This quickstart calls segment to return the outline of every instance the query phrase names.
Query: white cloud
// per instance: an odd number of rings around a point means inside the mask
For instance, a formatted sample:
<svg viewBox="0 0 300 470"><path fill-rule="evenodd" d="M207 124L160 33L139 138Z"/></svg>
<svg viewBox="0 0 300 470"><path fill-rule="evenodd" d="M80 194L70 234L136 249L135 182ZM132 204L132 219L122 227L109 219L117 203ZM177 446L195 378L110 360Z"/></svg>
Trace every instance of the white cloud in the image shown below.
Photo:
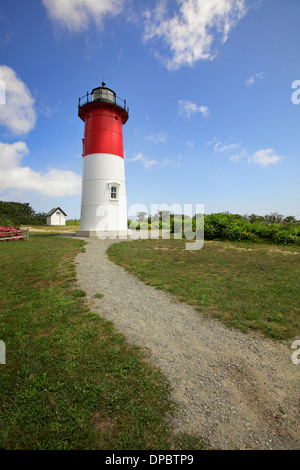
<svg viewBox="0 0 300 470"><path fill-rule="evenodd" d="M240 143L237 144L223 145L223 147L221 142L217 142L214 147L214 150L220 152L227 152L240 146Z"/></svg>
<svg viewBox="0 0 300 470"><path fill-rule="evenodd" d="M1 160L0 171L4 171L6 172L10 171L12 172L15 168L19 166L21 161L29 152L26 143L21 141L11 144L0 143L0 158Z"/></svg>
<svg viewBox="0 0 300 470"><path fill-rule="evenodd" d="M234 150L241 146L241 143L235 143L227 145L222 145L222 142L218 141L214 146L214 150L217 152L225 153L230 154L229 156L229 160L232 161L236 162L243 158L247 156L247 150L245 149L241 149L238 153L232 154L230 153ZM210 144L215 142L211 141Z"/></svg>
<svg viewBox="0 0 300 470"><path fill-rule="evenodd" d="M261 149L253 154L252 156L248 158L248 163L252 163L257 164L261 166L266 167L273 164L276 164L285 157L279 155L275 153L276 152L272 149Z"/></svg>
<svg viewBox="0 0 300 470"><path fill-rule="evenodd" d="M151 168L151 166L159 164L157 160L150 160L145 157L142 153L139 153L132 158L126 158L126 161L131 162L138 161L142 162L144 167L147 169Z"/></svg>
<svg viewBox="0 0 300 470"><path fill-rule="evenodd" d="M217 140L217 138L215 137L211 140L206 142L206 145L210 145L214 144Z"/></svg>
<svg viewBox="0 0 300 470"><path fill-rule="evenodd" d="M36 120L36 114L34 106L34 100L29 90L22 80L18 78L14 70L8 66L2 65L0 68L0 80L5 86L5 103L0 105L0 124L16 135L26 134L27 133L34 128Z"/></svg>
<svg viewBox="0 0 300 470"><path fill-rule="evenodd" d="M159 168L169 166L167 167L178 168L180 165L181 156L180 158L179 156L177 161L173 159L167 157L160 161L155 160L146 158L142 153L138 153L138 154L131 158L126 158L126 162L140 162L143 164L144 168L148 169L157 164Z"/></svg>
<svg viewBox="0 0 300 470"><path fill-rule="evenodd" d="M29 191L37 192L39 196L46 198L60 196L80 195L81 187L81 176L70 171L53 168L46 172L42 172L33 170L27 166L21 166L21 161L29 152L25 142L20 141L12 144L0 143L0 157L1 161L0 170L0 195L3 195L4 191L18 191L19 193Z"/></svg>
<svg viewBox="0 0 300 470"><path fill-rule="evenodd" d="M164 132L160 132L157 134L151 134L145 137L145 140L153 141L155 143L165 143L167 140L167 134Z"/></svg>
<svg viewBox="0 0 300 470"><path fill-rule="evenodd" d="M246 149L242 149L239 153L232 155L228 158L230 159L228 160L236 162L247 156L247 151Z"/></svg>
<svg viewBox="0 0 300 470"><path fill-rule="evenodd" d="M87 29L91 21L95 21L98 26L101 27L103 22L104 16L108 14L114 16L120 13L123 7L124 0L42 0L43 5L45 6L51 19L58 22L62 25L67 27L71 31L81 31Z"/></svg>
<svg viewBox="0 0 300 470"><path fill-rule="evenodd" d="M230 32L247 12L246 4L245 0L177 0L178 10L172 17L168 17L166 5L166 0L160 0L153 11L147 10L145 13L145 25L144 42L157 38L162 39L169 49L171 53L171 57L164 59L166 66L169 70L175 70L184 65L192 66L196 60L212 60L215 54L213 50L214 45L217 38L221 43L225 43Z"/></svg>
<svg viewBox="0 0 300 470"><path fill-rule="evenodd" d="M259 80L263 80L264 78L264 73L262 72L260 72L248 78L245 82L246 85L249 86L253 85L255 83Z"/></svg>
<svg viewBox="0 0 300 470"><path fill-rule="evenodd" d="M236 149L242 145L241 143L235 143L227 145L222 145L222 142L218 141L216 143L216 137L212 140L206 143L209 145L214 144L214 149L216 152L227 153L230 161L237 162L242 159L248 156L248 163L253 163L265 167L276 164L281 160L286 158L285 157L277 154L275 152L273 149L263 149L259 150L250 156L248 150L245 148L241 148L235 153L231 152Z"/></svg>
<svg viewBox="0 0 300 470"><path fill-rule="evenodd" d="M190 117L194 114L199 113L201 113L203 117L205 117L209 116L210 112L208 108L207 107L202 105L200 106L188 100L179 100L178 105L179 103L179 113L184 116L189 118Z"/></svg>
<svg viewBox="0 0 300 470"><path fill-rule="evenodd" d="M180 161L178 160L182 159L180 157L177 161L173 159L167 157L165 158L164 158L162 162L161 162L159 166L162 167L169 166L167 167L175 168L179 168L180 166Z"/></svg>
<svg viewBox="0 0 300 470"><path fill-rule="evenodd" d="M58 107L54 106L49 106L43 103L41 103L38 109L39 113L48 118L50 118L54 113L58 112Z"/></svg>

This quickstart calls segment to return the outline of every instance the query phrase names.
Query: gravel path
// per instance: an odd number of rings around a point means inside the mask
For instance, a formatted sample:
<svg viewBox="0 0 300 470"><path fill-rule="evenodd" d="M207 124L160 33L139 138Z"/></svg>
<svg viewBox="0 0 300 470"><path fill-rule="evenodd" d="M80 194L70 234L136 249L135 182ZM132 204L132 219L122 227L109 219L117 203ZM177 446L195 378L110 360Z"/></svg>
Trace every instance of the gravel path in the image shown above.
<svg viewBox="0 0 300 470"><path fill-rule="evenodd" d="M88 300L94 302L93 311L98 311L101 316L113 322L120 331L125 335L130 342L150 349L152 362L161 368L173 387L172 398L181 404L182 412L174 423L175 430L202 434L215 449L300 449L299 413L300 365L293 364L291 358L292 350L286 345L268 340L257 334L244 334L237 330L227 328L214 319L205 319L192 307L176 301L171 295L146 285L120 267L109 261L106 255L107 247L113 242L109 240L86 239L86 252L77 255L76 259L79 287L86 291ZM96 293L104 293L104 298L94 299Z"/></svg>

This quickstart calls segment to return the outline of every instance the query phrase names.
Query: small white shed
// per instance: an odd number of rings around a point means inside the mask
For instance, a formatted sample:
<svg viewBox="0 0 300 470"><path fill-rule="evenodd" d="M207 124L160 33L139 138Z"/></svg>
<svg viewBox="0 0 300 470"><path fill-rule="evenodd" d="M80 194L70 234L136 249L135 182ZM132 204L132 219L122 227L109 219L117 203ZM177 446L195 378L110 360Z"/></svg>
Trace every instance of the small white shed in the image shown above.
<svg viewBox="0 0 300 470"><path fill-rule="evenodd" d="M56 206L46 214L46 224L47 226L56 225L66 225L66 221L65 219L67 215L59 206Z"/></svg>

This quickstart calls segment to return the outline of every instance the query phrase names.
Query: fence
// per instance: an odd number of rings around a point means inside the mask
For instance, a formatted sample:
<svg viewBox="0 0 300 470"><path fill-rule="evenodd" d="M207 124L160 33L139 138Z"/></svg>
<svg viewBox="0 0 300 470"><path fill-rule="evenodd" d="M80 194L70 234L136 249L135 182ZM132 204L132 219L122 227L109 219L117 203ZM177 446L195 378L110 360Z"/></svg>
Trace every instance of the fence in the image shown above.
<svg viewBox="0 0 300 470"><path fill-rule="evenodd" d="M10 231L12 230L5 231L1 231L0 234L0 241L4 241L9 240L24 238L24 239L29 240L29 228L23 230L19 229L21 230ZM2 234L9 234L9 235L5 237L1 237ZM9 236L11 235L17 235L15 236Z"/></svg>
<svg viewBox="0 0 300 470"><path fill-rule="evenodd" d="M85 104L93 102L101 102L112 103L122 108L128 113L129 113L129 108L127 105L126 101L119 97L113 92L109 90L99 88L99 92L94 94L93 96L93 93L86 92L88 93L82 97L79 98L78 110L79 108Z"/></svg>

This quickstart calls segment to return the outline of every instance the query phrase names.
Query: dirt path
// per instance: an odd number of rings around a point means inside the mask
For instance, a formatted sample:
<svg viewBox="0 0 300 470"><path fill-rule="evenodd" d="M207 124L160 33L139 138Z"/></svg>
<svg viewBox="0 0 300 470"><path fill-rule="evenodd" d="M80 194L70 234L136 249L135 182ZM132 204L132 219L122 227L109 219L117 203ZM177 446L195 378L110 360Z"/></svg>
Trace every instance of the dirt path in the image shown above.
<svg viewBox="0 0 300 470"><path fill-rule="evenodd" d="M209 440L214 449L300 449L299 414L300 366L292 363L291 356L293 351L286 345L262 338L259 334L246 334L234 329L230 330L217 321L204 318L192 307L178 302L170 295L146 285L120 267L109 261L106 255L106 250L111 242L107 240L87 239L86 252L78 255L76 259L79 286L87 292L88 300L94 302L93 311L98 311L101 316L114 322L117 328L133 343L150 349L152 362L160 368L168 378L173 388L172 398L181 404L182 412L174 423L176 430L199 433ZM102 299L94 299L96 293L105 294Z"/></svg>

